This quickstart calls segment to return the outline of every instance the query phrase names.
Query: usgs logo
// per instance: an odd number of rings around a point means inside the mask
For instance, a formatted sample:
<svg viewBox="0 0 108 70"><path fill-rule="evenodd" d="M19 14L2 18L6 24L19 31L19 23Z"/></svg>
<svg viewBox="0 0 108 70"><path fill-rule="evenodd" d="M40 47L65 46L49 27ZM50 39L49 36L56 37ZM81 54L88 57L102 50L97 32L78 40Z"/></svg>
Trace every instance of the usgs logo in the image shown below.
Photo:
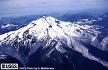
<svg viewBox="0 0 108 70"><path fill-rule="evenodd" d="M18 69L18 64L16 63L1 63L1 69Z"/></svg>

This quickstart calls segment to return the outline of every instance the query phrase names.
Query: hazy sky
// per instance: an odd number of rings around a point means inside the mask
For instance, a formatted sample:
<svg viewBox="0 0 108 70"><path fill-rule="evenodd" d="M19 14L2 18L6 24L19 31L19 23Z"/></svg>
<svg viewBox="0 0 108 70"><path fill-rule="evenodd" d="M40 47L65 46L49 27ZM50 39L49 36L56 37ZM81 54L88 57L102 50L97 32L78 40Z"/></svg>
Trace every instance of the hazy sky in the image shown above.
<svg viewBox="0 0 108 70"><path fill-rule="evenodd" d="M88 10L90 9L97 10L95 9L101 10L101 11L106 9L107 11L108 7L108 0L0 0L0 16L14 16L18 15L16 16L26 15L39 14L44 13L48 13L63 12L70 11L74 12L78 12L80 9L80 11L84 10Z"/></svg>

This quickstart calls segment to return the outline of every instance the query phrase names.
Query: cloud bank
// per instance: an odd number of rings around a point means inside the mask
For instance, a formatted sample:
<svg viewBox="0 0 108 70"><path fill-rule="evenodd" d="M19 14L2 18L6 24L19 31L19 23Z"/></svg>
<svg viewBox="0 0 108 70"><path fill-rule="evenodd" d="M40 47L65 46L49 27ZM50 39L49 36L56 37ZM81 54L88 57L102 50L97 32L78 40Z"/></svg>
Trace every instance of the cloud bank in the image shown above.
<svg viewBox="0 0 108 70"><path fill-rule="evenodd" d="M0 0L0 16L13 15L17 15L15 14L20 15L30 15L34 14L47 13L59 12L68 11L68 10L70 11L85 10L91 9L95 10L97 9L102 10L106 10L108 9L107 4L108 6L108 1L106 0Z"/></svg>

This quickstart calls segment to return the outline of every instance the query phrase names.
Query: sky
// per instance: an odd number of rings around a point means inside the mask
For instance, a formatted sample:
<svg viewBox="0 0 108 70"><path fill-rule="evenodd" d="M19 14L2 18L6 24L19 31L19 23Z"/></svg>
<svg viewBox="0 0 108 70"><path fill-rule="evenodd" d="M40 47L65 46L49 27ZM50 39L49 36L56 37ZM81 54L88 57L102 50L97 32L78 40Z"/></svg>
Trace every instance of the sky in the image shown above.
<svg viewBox="0 0 108 70"><path fill-rule="evenodd" d="M108 0L0 0L0 16L18 16L27 15L42 14L50 13L54 13L58 12L61 13L69 11L74 12L78 12L88 10L92 11L90 10L98 10L103 11L108 10L108 5L107 7L108 3Z"/></svg>

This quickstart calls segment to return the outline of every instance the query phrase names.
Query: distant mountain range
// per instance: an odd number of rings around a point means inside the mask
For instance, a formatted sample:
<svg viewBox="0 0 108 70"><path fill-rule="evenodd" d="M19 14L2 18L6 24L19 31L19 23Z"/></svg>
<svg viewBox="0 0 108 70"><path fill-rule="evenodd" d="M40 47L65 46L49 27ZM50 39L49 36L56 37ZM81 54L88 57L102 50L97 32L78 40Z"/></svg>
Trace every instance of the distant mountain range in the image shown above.
<svg viewBox="0 0 108 70"><path fill-rule="evenodd" d="M81 13L73 14L69 12L70 13L58 14L59 13L45 14L44 16L52 16L60 20L74 22L72 21L77 21L81 19L89 19L89 20L93 19L97 19L98 17L103 18L106 16L107 17L108 17L108 13L105 13L100 15L96 15L88 13L84 12L86 13ZM27 24L33 20L36 20L34 19L39 18L43 16L43 15L29 15L31 16L26 16L12 17L0 17L0 26L2 24L6 24L6 23L20 25Z"/></svg>
<svg viewBox="0 0 108 70"><path fill-rule="evenodd" d="M71 14L72 13L58 14L54 13L52 14L48 14L44 16L52 16L58 19L63 21L76 22L81 21L79 22L85 23L85 22L94 24L102 26L108 28L108 23L107 25L108 19L108 13L105 13L101 15L94 15L89 13L85 13ZM29 15L31 16L27 16L13 17L1 17L0 20L0 30L1 28L0 34L2 34L10 31L17 30L17 29L25 26L33 20L34 20L43 16L44 15ZM17 27L12 28L14 27L5 28L5 31L4 28L1 27L6 25L10 24L17 25Z"/></svg>

